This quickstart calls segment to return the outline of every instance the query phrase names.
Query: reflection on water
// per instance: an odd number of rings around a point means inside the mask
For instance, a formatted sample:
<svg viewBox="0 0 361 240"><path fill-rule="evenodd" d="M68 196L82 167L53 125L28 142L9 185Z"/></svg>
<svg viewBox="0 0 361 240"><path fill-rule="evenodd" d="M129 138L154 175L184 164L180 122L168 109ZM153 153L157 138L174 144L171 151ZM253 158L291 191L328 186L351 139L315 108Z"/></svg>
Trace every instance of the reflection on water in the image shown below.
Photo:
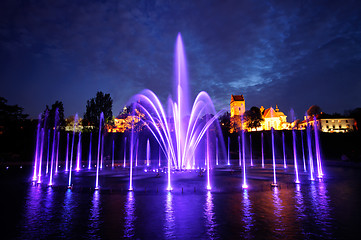
<svg viewBox="0 0 361 240"><path fill-rule="evenodd" d="M280 237L282 236L285 230L285 226L283 222L283 218L282 213L284 207L283 206L282 201L280 197L280 190L276 187L275 187L271 190L273 190L272 199L273 197L274 211L274 221L275 225L274 230L275 232L273 233Z"/></svg>
<svg viewBox="0 0 361 240"><path fill-rule="evenodd" d="M249 198L248 191L249 190L245 189L243 191L243 206L242 210L243 214L243 218L242 218L244 225L244 236L247 238L252 238L251 232L254 224L253 223L253 218L252 207L251 202Z"/></svg>
<svg viewBox="0 0 361 240"><path fill-rule="evenodd" d="M134 193L133 191L129 191L127 196L127 200L125 206L125 210L126 214L125 219L125 224L124 237L127 238L133 238L135 233L135 231L134 222L136 218L135 213L135 204Z"/></svg>
<svg viewBox="0 0 361 240"><path fill-rule="evenodd" d="M212 193L209 190L206 195L206 200L204 208L204 215L206 222L206 228L207 238L210 239L214 239L218 238L216 230L217 223L216 222L214 208Z"/></svg>
<svg viewBox="0 0 361 240"><path fill-rule="evenodd" d="M330 215L329 199L327 190L326 185L323 181L317 183L313 182L310 187L311 192L310 190L311 199L315 216L315 222L319 227L322 234L323 235L330 235L331 231L330 230L332 226Z"/></svg>
<svg viewBox="0 0 361 240"><path fill-rule="evenodd" d="M173 197L171 193L172 192L168 192L166 197L165 212L165 219L164 228L165 238L168 239L174 239L175 237L174 230L175 232L175 220L173 207L172 202Z"/></svg>
<svg viewBox="0 0 361 240"><path fill-rule="evenodd" d="M361 213L358 205L361 199L360 195L354 192L351 196L340 193L340 189L348 187L348 191L353 191L358 182L350 184L351 180L341 181L311 182L304 182L300 184L285 184L280 188L264 188L258 191L254 188L235 192L211 192L207 191L187 192L158 192L154 191L138 192L126 192L89 191L78 189L69 190L65 188L58 187L50 188L37 185L24 187L18 198L26 196L26 199L21 201L21 205L14 201L14 205L19 209L15 235L20 239L24 239L30 236L35 239L71 238L76 239L111 239L115 238L146 239L257 239L319 239L340 238L346 234L356 232L358 219ZM352 208L353 214L349 214Z"/></svg>
<svg viewBox="0 0 361 240"><path fill-rule="evenodd" d="M93 239L97 237L97 235L96 234L99 229L100 223L101 225L100 213L101 209L100 200L100 195L99 191L95 191L93 195L92 203L90 211L89 227L88 232L89 236Z"/></svg>
<svg viewBox="0 0 361 240"><path fill-rule="evenodd" d="M25 231L30 231L30 232L35 231L39 223L38 222L42 220L37 217L42 213L40 213L42 210L41 206L42 194L42 190L40 187L36 186L30 186L28 194L26 204L25 222L24 227L26 228ZM25 232L24 235L28 234Z"/></svg>

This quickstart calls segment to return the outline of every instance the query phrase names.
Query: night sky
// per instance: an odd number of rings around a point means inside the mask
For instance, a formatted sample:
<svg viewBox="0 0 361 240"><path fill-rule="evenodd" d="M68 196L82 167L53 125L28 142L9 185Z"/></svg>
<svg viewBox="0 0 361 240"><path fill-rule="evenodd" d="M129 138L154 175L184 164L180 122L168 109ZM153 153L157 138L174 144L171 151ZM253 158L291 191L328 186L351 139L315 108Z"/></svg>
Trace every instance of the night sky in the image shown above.
<svg viewBox="0 0 361 240"><path fill-rule="evenodd" d="M172 0L146 1L45 1L37 0L31 1L1 0L0 5L0 95L8 99L10 104L18 104L33 118L57 100L63 101L66 117L78 113L83 116L87 100L95 96L97 91L109 92L113 100L113 115L117 115L131 96L146 88L155 92L163 102L172 92L174 46L178 32L181 32L186 50L192 99L202 90L208 92L218 110L225 108L229 111L230 94L244 94L247 108L254 106L275 107L276 103L287 115L292 107L296 111L297 118L301 118L310 105L318 104L324 112L332 113L361 107L361 1L279 1L216 1Z"/></svg>

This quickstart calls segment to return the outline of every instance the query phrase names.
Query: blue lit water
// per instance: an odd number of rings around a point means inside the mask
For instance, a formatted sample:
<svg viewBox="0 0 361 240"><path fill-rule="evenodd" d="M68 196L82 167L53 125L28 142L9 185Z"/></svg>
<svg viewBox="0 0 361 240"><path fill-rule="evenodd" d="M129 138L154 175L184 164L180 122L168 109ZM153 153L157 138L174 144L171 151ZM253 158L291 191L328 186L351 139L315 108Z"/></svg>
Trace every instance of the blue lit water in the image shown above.
<svg viewBox="0 0 361 240"><path fill-rule="evenodd" d="M271 165L266 165L266 170L256 167L248 170L248 190L241 190L242 178L241 170L220 168L212 172L212 192L205 191L206 177L201 177L196 173L181 173L177 172L172 175L174 192L166 193L166 177L163 173L158 179L154 173L144 172L142 168L135 171L134 192L128 192L127 170L119 168L114 171L104 170L100 178L101 191L93 191L95 181L94 172L85 170L74 174L74 187L72 191L66 188L67 174L61 173L54 177L55 184L53 188L46 187L46 177L42 186L34 186L28 182L31 168L1 170L0 176L2 193L0 201L2 210L0 217L1 223L1 239L51 239L55 238L74 239L121 239L125 238L136 239L358 239L361 216L361 169L352 167L326 167L326 179L321 182L311 182L307 180L307 175L301 174L302 185L296 186L293 182L294 178L293 169L283 170L281 164L278 170L279 189L272 189L269 185L272 181Z"/></svg>

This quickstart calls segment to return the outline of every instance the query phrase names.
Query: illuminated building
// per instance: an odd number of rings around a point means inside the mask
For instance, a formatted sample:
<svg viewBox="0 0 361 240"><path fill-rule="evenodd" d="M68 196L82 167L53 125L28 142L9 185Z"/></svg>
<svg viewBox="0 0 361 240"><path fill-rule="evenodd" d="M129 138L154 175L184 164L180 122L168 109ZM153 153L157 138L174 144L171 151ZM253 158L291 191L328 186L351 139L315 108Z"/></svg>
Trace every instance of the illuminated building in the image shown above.
<svg viewBox="0 0 361 240"><path fill-rule="evenodd" d="M323 132L336 133L344 133L352 131L355 131L357 128L357 124L355 119L353 118L325 118L321 114L317 116L317 125L319 129ZM308 123L313 127L314 125L314 121L313 117L305 116L303 121L299 124L299 129L305 129Z"/></svg>
<svg viewBox="0 0 361 240"><path fill-rule="evenodd" d="M276 108L271 107L267 109L265 109L262 105L260 109L264 120L261 124L261 126L258 130L270 130L273 128L276 130L280 130L289 129L290 123L287 122L287 116L282 112L280 112L278 107L276 104Z"/></svg>
<svg viewBox="0 0 361 240"><path fill-rule="evenodd" d="M261 126L256 129L245 128L247 123L243 122L243 128L241 119L245 112L245 100L243 95L231 95L230 109L231 111L231 125L230 132L238 131L244 128L248 131L257 130L255 131L267 130L271 130L272 126L276 130L290 129L290 123L287 122L287 117L284 113L279 111L277 104L275 109L272 107L265 109L262 105L260 109L264 121L261 122Z"/></svg>

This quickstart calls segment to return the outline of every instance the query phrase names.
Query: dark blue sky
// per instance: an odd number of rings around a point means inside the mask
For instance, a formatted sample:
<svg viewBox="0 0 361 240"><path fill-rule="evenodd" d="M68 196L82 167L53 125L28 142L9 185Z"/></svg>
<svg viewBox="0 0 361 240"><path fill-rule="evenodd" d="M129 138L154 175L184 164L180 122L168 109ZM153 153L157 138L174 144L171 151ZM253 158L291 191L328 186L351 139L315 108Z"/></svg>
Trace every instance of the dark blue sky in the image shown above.
<svg viewBox="0 0 361 240"><path fill-rule="evenodd" d="M148 1L45 1L37 0L31 1L1 0L0 5L0 95L8 99L10 104L20 104L31 117L35 117L44 110L46 104L50 105L57 100L64 101L65 116L84 113L87 100L95 96L97 91L109 92L114 100L113 115L117 114L131 96L146 88L152 89L163 101L172 92L174 43L178 32L182 33L187 55L192 98L200 91L207 91L218 109L229 108L230 94L241 94L245 96L247 110L252 106L268 107L277 105L287 114L292 107L300 119L310 105L317 104L327 113L339 112L361 106L361 1L355 1L269 1L210 1L174 1L168 0Z"/></svg>

